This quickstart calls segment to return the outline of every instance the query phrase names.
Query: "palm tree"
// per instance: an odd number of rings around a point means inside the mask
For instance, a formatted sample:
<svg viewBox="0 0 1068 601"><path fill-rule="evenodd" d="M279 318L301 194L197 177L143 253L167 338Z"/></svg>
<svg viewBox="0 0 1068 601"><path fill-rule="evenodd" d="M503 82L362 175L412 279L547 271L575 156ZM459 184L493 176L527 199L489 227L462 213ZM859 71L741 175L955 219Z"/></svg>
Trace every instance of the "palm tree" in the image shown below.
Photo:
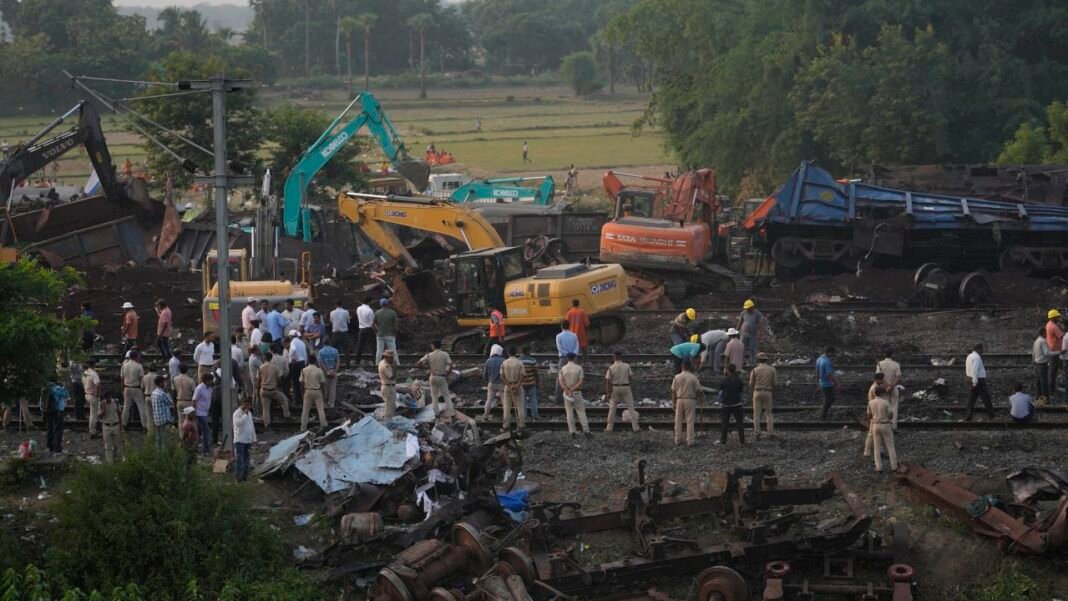
<svg viewBox="0 0 1068 601"><path fill-rule="evenodd" d="M310 74L310 0L305 0L305 22L304 26L305 32L305 61L304 76L309 78Z"/></svg>
<svg viewBox="0 0 1068 601"><path fill-rule="evenodd" d="M178 21L174 23L166 23L165 28L172 26L176 27L168 37L170 45L176 49L191 52L196 52L206 49L211 39L211 35L209 31L205 20L199 11L178 9Z"/></svg>
<svg viewBox="0 0 1068 601"><path fill-rule="evenodd" d="M363 29L364 47L364 73L365 81L364 88L366 91L370 87L369 82L370 46L371 32L378 18L377 14L371 13L362 13L356 19L359 25Z"/></svg>
<svg viewBox="0 0 1068 601"><path fill-rule="evenodd" d="M419 13L408 19L407 24L410 28L419 33L420 49L420 91L419 98L424 99L427 97L426 88L426 70L425 53L426 31L433 25L433 17L427 13Z"/></svg>
<svg viewBox="0 0 1068 601"><path fill-rule="evenodd" d="M257 11L261 28L263 49L268 50L268 4L267 0L250 0L250 5ZM251 41L246 39L246 42Z"/></svg>
<svg viewBox="0 0 1068 601"><path fill-rule="evenodd" d="M347 67L347 78L348 98L352 99L352 66L351 62L352 46L352 34L361 27L359 22L355 17L347 16L340 19L339 26L345 37L346 45Z"/></svg>

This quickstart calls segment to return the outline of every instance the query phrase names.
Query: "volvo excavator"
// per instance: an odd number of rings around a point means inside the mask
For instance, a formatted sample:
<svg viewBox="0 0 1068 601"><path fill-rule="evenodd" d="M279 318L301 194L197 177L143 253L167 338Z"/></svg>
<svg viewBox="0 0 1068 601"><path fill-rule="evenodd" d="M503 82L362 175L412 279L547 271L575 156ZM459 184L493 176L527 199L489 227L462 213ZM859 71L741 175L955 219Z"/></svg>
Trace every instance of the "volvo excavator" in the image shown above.
<svg viewBox="0 0 1068 601"><path fill-rule="evenodd" d="M338 197L338 209L342 218L353 224L375 248L383 262L401 267L408 274L394 278L395 306L404 314L427 314L446 307L456 313L459 326L467 328L487 328L489 323L487 307L492 306L505 312L510 342L542 329L556 329L574 300L578 299L591 317L590 339L607 345L619 341L624 333L624 321L614 313L628 303L625 275L622 266L611 264L588 265L581 263L561 264L534 270L521 247L507 247L493 226L475 210L446 200L418 197L366 194L347 192ZM446 285L451 303L434 273L426 271L401 238L403 227L431 237L445 237L443 241L462 251L450 255ZM469 343L477 331L449 339L454 344L462 339Z"/></svg>
<svg viewBox="0 0 1068 601"><path fill-rule="evenodd" d="M153 215L163 208L149 200L147 189L141 181L119 181L105 138L98 112L90 102L82 100L53 121L31 139L12 148L7 158L0 162L0 206L6 208L6 216L0 227L0 254L6 262L17 257L16 246L20 243L10 222L10 200L15 187L80 144L84 146L107 199L138 214L139 218ZM63 206L73 211L80 210L76 202L43 211L36 225L38 230L43 230L49 218L57 218L56 212L63 212ZM76 113L79 121L68 130L48 138L50 133Z"/></svg>
<svg viewBox="0 0 1068 601"><path fill-rule="evenodd" d="M353 100L331 123L314 143L306 149L288 175L284 187L283 219L286 235L293 237L301 237L305 242L314 239L311 210L305 201L308 187L318 172L333 158L336 153L353 139L362 127L366 126L388 159L399 174L412 183L417 191L427 188L430 170L425 161L413 160L395 128L382 109L381 105L370 92L364 91ZM359 113L338 130L339 123L358 103L361 109Z"/></svg>
<svg viewBox="0 0 1068 601"><path fill-rule="evenodd" d="M708 169L700 169L684 173L673 179L607 172L603 179L606 191L615 202L614 218L602 227L600 246L600 259L605 262L616 262L645 276L662 280L667 296L673 301L683 300L690 288L701 290L749 290L752 285L748 278L726 269L726 247L723 226L718 221L720 206L716 191L715 171ZM625 186L617 175L625 175L642 180L637 186Z"/></svg>

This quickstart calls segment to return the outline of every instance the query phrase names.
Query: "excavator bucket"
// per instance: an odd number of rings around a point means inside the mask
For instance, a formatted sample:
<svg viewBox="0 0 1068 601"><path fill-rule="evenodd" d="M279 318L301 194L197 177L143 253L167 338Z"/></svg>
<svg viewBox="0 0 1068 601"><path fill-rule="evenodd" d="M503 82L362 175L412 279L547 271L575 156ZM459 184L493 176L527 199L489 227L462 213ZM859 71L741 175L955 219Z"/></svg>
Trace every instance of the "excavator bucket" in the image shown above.
<svg viewBox="0 0 1068 601"><path fill-rule="evenodd" d="M430 168L425 161L417 160L407 160L398 163L396 166L396 171L416 188L415 192L421 192L427 188L429 182Z"/></svg>
<svg viewBox="0 0 1068 601"><path fill-rule="evenodd" d="M392 281L394 309L400 314L406 316L427 316L440 315L449 311L448 301L434 273L430 271L423 271L408 275L396 275Z"/></svg>

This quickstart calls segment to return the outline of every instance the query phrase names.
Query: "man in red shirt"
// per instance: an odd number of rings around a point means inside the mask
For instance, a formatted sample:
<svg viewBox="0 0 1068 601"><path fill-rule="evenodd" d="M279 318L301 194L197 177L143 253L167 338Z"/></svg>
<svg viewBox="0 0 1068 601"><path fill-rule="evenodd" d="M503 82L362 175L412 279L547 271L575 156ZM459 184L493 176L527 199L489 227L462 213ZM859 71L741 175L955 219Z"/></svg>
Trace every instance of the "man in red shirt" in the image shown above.
<svg viewBox="0 0 1068 601"><path fill-rule="evenodd" d="M172 312L168 305L164 299L158 299L155 306L158 318L157 325L157 345L164 360L170 360L172 353L169 340L173 333L172 322Z"/></svg>
<svg viewBox="0 0 1068 601"><path fill-rule="evenodd" d="M590 319L586 311L580 307L580 300L574 299L571 306L566 315L566 319L570 325L570 330L577 335L582 358L586 356L586 349L588 345L588 328L590 324Z"/></svg>
<svg viewBox="0 0 1068 601"><path fill-rule="evenodd" d="M487 309L490 321L489 330L489 337L492 343L504 346L505 328L505 319L504 314L492 305L487 305Z"/></svg>
<svg viewBox="0 0 1068 601"><path fill-rule="evenodd" d="M1050 309L1047 314L1047 321L1045 331L1047 343L1051 352L1055 353L1062 349L1062 344L1064 336L1064 332L1057 322L1062 317L1058 309ZM1051 393L1056 390L1058 369L1060 363L1055 356L1049 363L1049 380Z"/></svg>

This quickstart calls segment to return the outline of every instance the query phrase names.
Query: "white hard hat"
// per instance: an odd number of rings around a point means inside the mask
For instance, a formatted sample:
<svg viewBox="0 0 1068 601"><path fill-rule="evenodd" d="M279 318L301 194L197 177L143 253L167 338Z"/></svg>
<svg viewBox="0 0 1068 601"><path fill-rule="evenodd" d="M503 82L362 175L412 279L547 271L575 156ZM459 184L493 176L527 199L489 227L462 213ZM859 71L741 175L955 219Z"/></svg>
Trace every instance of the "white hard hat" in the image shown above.
<svg viewBox="0 0 1068 601"><path fill-rule="evenodd" d="M727 331L727 335L730 336L736 336L740 334L738 330L732 327L733 328L728 329Z"/></svg>
<svg viewBox="0 0 1068 601"><path fill-rule="evenodd" d="M297 330L292 330L289 332L289 336L295 337L299 337L300 335L299 331Z"/></svg>
<svg viewBox="0 0 1068 601"><path fill-rule="evenodd" d="M130 309L134 308L134 305L130 302L123 302L122 309Z"/></svg>

